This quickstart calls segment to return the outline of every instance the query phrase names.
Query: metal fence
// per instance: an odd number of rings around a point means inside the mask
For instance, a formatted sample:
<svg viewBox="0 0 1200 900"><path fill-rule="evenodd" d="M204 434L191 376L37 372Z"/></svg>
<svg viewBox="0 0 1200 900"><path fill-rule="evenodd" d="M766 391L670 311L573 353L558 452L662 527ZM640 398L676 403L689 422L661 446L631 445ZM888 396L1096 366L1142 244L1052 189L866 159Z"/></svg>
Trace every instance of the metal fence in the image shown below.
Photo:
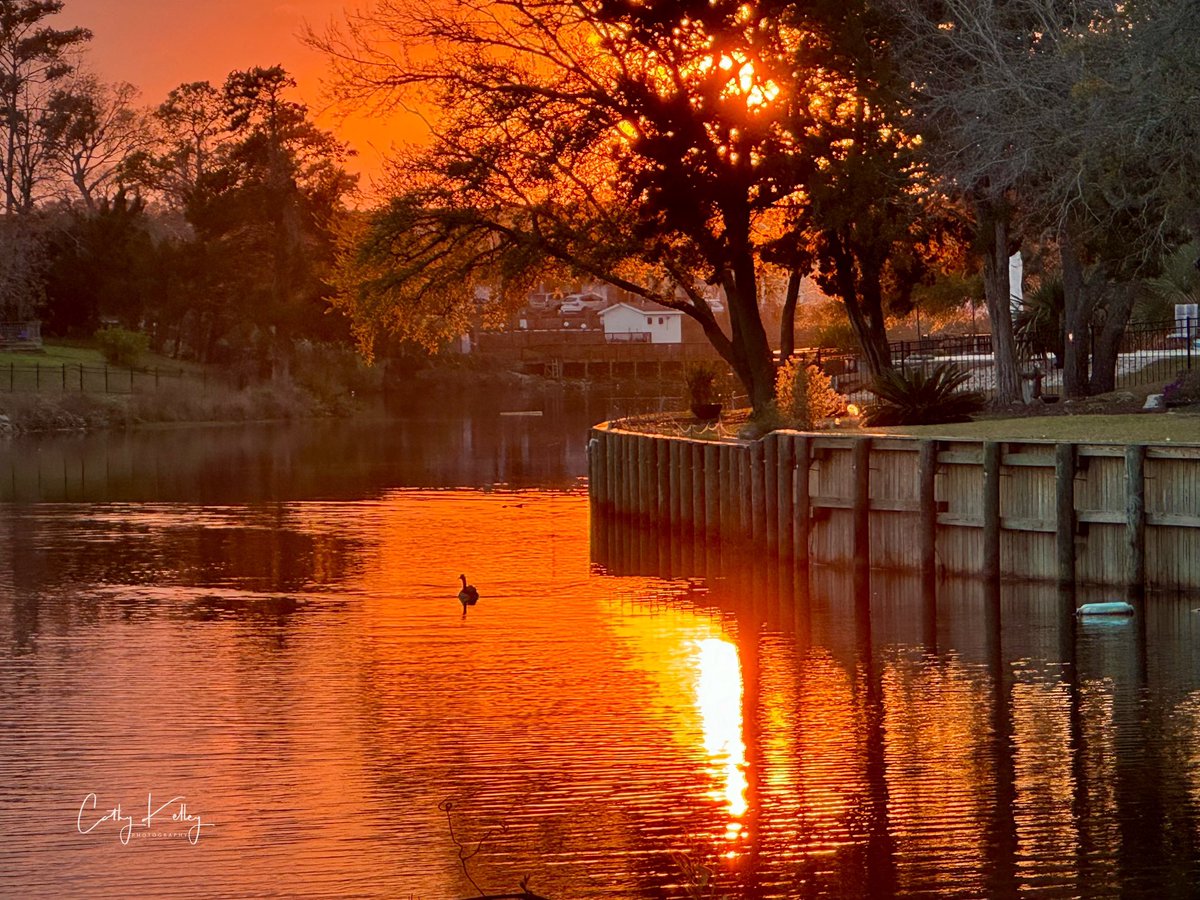
<svg viewBox="0 0 1200 900"><path fill-rule="evenodd" d="M35 363L0 363L0 391L34 393L45 392L126 394L154 391L164 385L178 381L186 375L184 369L131 369L100 365Z"/></svg>
<svg viewBox="0 0 1200 900"><path fill-rule="evenodd" d="M1190 370L1200 356L1200 319L1180 319L1166 322L1132 323L1126 328L1118 352L1116 370L1117 388L1129 388L1150 384L1171 382L1182 372ZM981 334L894 342L890 345L893 364L904 370L922 369L927 373L939 364L948 363L966 372L969 376L964 388L990 395L996 389L995 366L989 335ZM1059 393L1062 386L1062 361L1057 354L1025 351L1020 363L1027 396ZM1095 351L1095 336L1090 334L1091 350ZM844 383L838 386L844 391L853 385Z"/></svg>

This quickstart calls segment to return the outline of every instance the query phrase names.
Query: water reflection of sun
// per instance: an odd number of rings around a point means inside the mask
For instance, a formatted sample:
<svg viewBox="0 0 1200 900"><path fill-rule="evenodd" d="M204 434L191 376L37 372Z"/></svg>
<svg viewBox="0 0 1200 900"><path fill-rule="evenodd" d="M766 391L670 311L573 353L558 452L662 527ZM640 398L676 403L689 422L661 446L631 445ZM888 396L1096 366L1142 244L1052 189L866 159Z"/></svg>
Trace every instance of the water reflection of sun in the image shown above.
<svg viewBox="0 0 1200 900"><path fill-rule="evenodd" d="M705 751L709 755L718 786L709 796L725 805L731 818L726 830L726 840L737 840L743 833L741 819L747 811L746 749L743 738L741 669L736 646L720 637L697 641L697 669L696 696L701 719Z"/></svg>

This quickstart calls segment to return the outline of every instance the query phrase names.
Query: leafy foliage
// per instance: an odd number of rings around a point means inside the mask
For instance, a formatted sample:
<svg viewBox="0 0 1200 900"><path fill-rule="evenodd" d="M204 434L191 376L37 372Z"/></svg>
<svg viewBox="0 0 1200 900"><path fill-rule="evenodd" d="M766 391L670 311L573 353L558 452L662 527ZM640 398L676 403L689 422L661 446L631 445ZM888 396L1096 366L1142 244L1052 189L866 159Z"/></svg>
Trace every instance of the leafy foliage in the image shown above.
<svg viewBox="0 0 1200 900"><path fill-rule="evenodd" d="M791 425L802 430L812 430L820 420L834 416L846 408L845 398L833 388L831 380L820 368L797 357L792 357L783 364L778 371L776 383L776 405L784 419Z"/></svg>
<svg viewBox="0 0 1200 900"><path fill-rule="evenodd" d="M721 368L714 363L698 362L689 365L684 374L690 402L692 406L711 404L719 402L719 393L718 384L722 374Z"/></svg>
<svg viewBox="0 0 1200 900"><path fill-rule="evenodd" d="M986 398L979 392L958 390L969 378L969 374L945 362L934 367L928 374L922 369L889 371L874 379L871 388L878 401L868 407L864 420L867 425L879 426L939 424L969 421L971 416L984 408Z"/></svg>
<svg viewBox="0 0 1200 900"><path fill-rule="evenodd" d="M1062 278L1052 278L1043 281L1037 288L1024 296L1014 318L1014 327L1019 344L1027 354L1047 354L1055 356L1056 364L1061 365L1064 349L1064 291Z"/></svg>
<svg viewBox="0 0 1200 900"><path fill-rule="evenodd" d="M118 327L107 327L96 332L95 337L99 349L109 364L133 368L149 348L149 338L145 333L131 331Z"/></svg>

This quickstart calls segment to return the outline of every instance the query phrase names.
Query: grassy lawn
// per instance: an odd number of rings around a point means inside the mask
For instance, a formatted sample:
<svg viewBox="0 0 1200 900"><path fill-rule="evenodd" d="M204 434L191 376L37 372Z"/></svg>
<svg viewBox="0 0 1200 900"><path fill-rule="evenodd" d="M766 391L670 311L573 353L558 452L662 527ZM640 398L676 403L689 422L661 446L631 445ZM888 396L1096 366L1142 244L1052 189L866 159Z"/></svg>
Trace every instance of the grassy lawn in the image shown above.
<svg viewBox="0 0 1200 900"><path fill-rule="evenodd" d="M104 364L104 360L98 349L46 343L42 351L6 351L0 355L0 364L11 363L20 366L39 364L54 366L83 364L89 366Z"/></svg>
<svg viewBox="0 0 1200 900"><path fill-rule="evenodd" d="M1062 415L982 420L963 424L930 426L916 426L866 429L873 434L889 434L985 440L1038 440L1087 442L1144 443L1168 442L1200 444L1200 411L1174 411L1105 415Z"/></svg>
<svg viewBox="0 0 1200 900"><path fill-rule="evenodd" d="M82 365L89 367L103 367L105 363L104 357L99 350L93 347L70 344L46 342L41 351L5 351L0 354L0 368L10 363L19 367L39 365L46 367L54 367ZM203 369L202 365L184 362L152 353L144 353L138 366L139 370L159 368L164 371L177 371L181 369L196 375Z"/></svg>

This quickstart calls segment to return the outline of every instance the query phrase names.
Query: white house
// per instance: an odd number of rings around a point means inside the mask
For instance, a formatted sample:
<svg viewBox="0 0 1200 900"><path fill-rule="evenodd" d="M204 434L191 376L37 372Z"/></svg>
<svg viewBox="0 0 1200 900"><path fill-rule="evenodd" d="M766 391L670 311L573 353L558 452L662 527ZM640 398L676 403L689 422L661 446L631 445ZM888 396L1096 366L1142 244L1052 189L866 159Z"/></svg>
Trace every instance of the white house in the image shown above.
<svg viewBox="0 0 1200 900"><path fill-rule="evenodd" d="M624 342L639 342L661 344L682 344L682 312L668 309L641 309L625 303L619 303L602 310L599 314L607 341L611 343Z"/></svg>

